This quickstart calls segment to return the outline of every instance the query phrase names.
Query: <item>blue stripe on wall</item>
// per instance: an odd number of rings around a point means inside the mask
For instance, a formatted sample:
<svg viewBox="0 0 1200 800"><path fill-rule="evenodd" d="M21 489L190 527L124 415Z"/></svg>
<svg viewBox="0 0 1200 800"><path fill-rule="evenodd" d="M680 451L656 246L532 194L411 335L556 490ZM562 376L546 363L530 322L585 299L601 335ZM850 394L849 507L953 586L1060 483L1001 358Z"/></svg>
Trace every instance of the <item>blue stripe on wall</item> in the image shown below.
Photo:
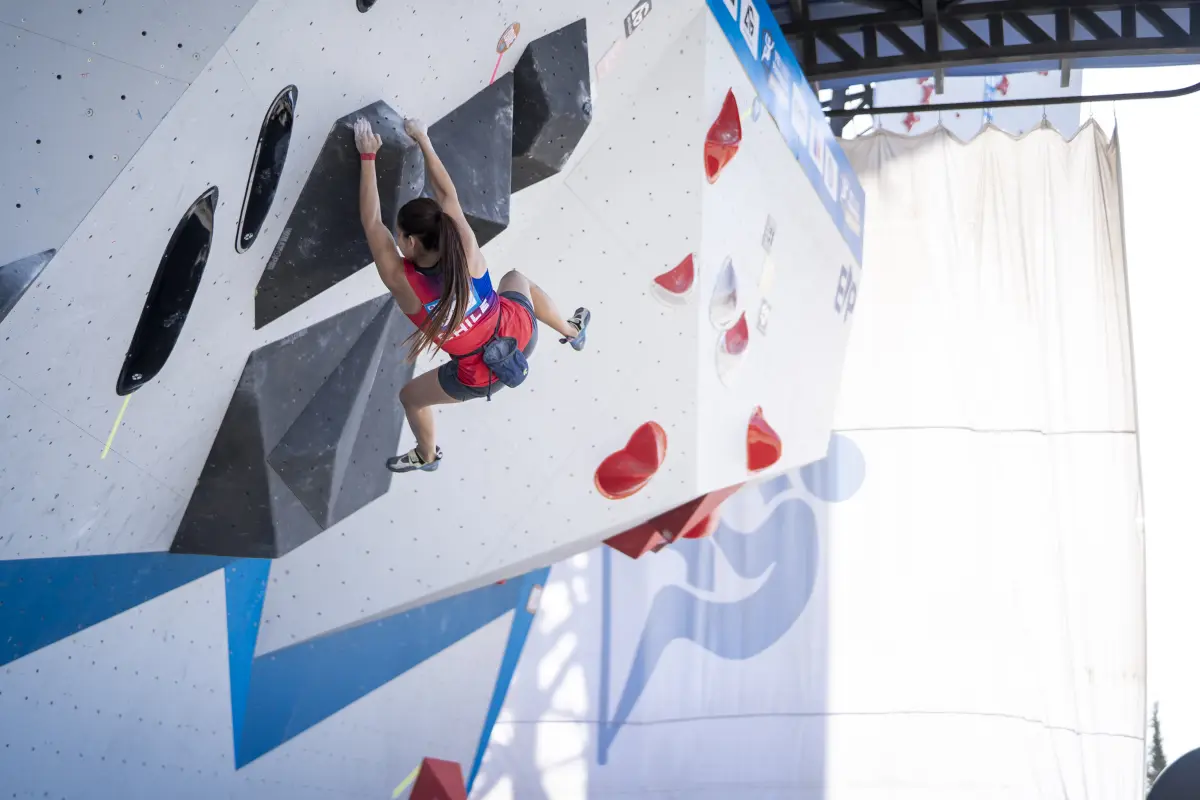
<svg viewBox="0 0 1200 800"><path fill-rule="evenodd" d="M235 754L239 769L517 607L525 581L521 580L482 588L388 617L336 632L259 657L253 661L241 734Z"/></svg>
<svg viewBox="0 0 1200 800"><path fill-rule="evenodd" d="M496 722L514 676L515 671L529 634L535 614L527 611L529 596L536 586L544 587L550 571L548 567L528 574L523 578L509 636L479 742L470 769L466 788L469 795L472 788Z"/></svg>
<svg viewBox="0 0 1200 800"><path fill-rule="evenodd" d="M244 559L225 567L225 579L230 693L235 759L238 752L249 693L251 672L271 564L270 560Z"/></svg>
<svg viewBox="0 0 1200 800"><path fill-rule="evenodd" d="M13 661L222 568L233 559L221 557L179 555L158 552L0 561L0 666Z"/></svg>

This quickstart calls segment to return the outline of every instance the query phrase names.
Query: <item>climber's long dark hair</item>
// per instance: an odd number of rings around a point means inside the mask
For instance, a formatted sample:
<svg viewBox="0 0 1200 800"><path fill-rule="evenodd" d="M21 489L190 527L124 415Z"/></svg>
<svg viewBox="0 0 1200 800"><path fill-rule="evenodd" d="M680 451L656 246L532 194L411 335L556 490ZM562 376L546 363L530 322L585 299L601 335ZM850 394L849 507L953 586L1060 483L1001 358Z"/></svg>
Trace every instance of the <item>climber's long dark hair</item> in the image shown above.
<svg viewBox="0 0 1200 800"><path fill-rule="evenodd" d="M397 222L400 234L417 238L427 250L439 252L439 268L442 285L441 295L438 303L425 322L409 339L412 343L409 356L413 360L424 351L440 347L443 330L448 334L456 330L463 321L469 306L471 294L471 276L464 246L454 220L443 211L436 201L428 198L419 198L404 204L398 213Z"/></svg>

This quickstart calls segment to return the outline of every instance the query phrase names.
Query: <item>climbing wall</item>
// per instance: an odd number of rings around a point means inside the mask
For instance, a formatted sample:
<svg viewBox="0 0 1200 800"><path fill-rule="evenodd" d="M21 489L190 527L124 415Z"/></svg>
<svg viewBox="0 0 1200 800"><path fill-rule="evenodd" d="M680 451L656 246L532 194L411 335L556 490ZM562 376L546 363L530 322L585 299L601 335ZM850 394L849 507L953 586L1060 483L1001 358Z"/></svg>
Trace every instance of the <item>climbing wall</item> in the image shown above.
<svg viewBox="0 0 1200 800"><path fill-rule="evenodd" d="M214 0L186 10L163 0L86 0L40 3L0 1L0 108L5 109L7 143L0 158L0 265L62 245L189 87L196 81L253 5L252 0Z"/></svg>
<svg viewBox="0 0 1200 800"><path fill-rule="evenodd" d="M693 1L613 10L606 1L407 4L260 0L207 52L152 128L108 179L73 232L31 238L0 267L10 293L0 325L0 409L5 419L0 477L0 619L4 717L46 719L9 743L33 769L20 791L77 796L104 775L154 797L187 777L196 796L359 796L388 791L426 754L468 763L511 673L550 564L708 492L820 458L846 316L780 326L783 335L827 339L830 361L797 361L803 374L782 391L773 382L775 358L795 359L751 329L742 351L729 342L737 321L711 315L724 257L732 255L740 281L761 281L766 214L777 220L780 287L812 289L812 307L834 305L838 276L826 259L796 260L838 230L811 197L818 187L759 107L714 5ZM561 347L545 327L528 383L485 402L438 409L439 441L447 456L437 474L383 475L382 457L412 445L391 399L410 376L440 365L442 358L398 359L406 329L357 247L356 169L343 124L362 108L394 121L409 114L426 120L483 241L494 279L516 267L554 296L565 312L586 304L595 315L586 351ZM419 182L399 134L379 156L394 160L384 205ZM141 5L180 41L190 18L149 1ZM124 31L135 3L85 6ZM742 197L760 172L779 173L766 198ZM766 294L744 289L731 307L740 314ZM810 309L783 298L771 321ZM707 173L712 148L724 162L719 175ZM797 386L820 399L785 402ZM718 343L739 360L717 361Z"/></svg>
<svg viewBox="0 0 1200 800"><path fill-rule="evenodd" d="M705 60L705 110L712 120L731 94L741 123L742 143L714 183L704 183L698 307L698 425L703 434L699 461L700 481L706 490L738 483L746 478L746 427L757 410L782 443L781 459L771 469L810 463L825 456L861 271L861 234L826 210L826 202L840 209L852 198L861 209L861 189L823 119L794 81L771 82L763 97L738 59L755 58L771 76L770 60L779 58L768 32L756 39L747 36L743 18L737 23L722 3L707 20Z"/></svg>

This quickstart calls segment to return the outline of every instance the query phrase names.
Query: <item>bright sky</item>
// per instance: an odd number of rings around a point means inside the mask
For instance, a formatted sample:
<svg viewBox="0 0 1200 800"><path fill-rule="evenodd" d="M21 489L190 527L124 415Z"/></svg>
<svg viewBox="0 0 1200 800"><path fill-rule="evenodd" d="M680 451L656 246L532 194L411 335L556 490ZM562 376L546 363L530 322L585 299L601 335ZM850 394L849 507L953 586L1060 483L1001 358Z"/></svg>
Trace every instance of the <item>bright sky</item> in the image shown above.
<svg viewBox="0 0 1200 800"><path fill-rule="evenodd" d="M1148 703L1159 702L1165 750L1169 762L1200 745L1200 638L1197 634L1200 611L1200 441L1200 328L1200 199L1200 158L1195 144L1200 126L1200 94L1175 99L1118 103L1115 108L1122 161L1127 262L1130 290L1144 495L1144 521L1147 550L1147 618ZM1084 95L1178 87L1200 82L1200 67L1091 71L1084 73ZM1110 129L1115 106L1109 103L1082 109L1085 120L1090 114Z"/></svg>

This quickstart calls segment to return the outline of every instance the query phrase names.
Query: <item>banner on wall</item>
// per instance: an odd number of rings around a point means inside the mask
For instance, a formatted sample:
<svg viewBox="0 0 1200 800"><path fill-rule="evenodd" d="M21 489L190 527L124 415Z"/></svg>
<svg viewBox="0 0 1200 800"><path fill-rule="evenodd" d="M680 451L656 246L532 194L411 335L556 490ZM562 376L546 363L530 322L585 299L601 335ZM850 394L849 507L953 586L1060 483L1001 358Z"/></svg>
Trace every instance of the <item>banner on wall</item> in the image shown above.
<svg viewBox="0 0 1200 800"><path fill-rule="evenodd" d="M708 4L756 90L760 101L771 117L847 243L858 264L862 266L863 219L865 204L864 191L837 139L826 122L818 98L809 85L766 0L708 0Z"/></svg>

